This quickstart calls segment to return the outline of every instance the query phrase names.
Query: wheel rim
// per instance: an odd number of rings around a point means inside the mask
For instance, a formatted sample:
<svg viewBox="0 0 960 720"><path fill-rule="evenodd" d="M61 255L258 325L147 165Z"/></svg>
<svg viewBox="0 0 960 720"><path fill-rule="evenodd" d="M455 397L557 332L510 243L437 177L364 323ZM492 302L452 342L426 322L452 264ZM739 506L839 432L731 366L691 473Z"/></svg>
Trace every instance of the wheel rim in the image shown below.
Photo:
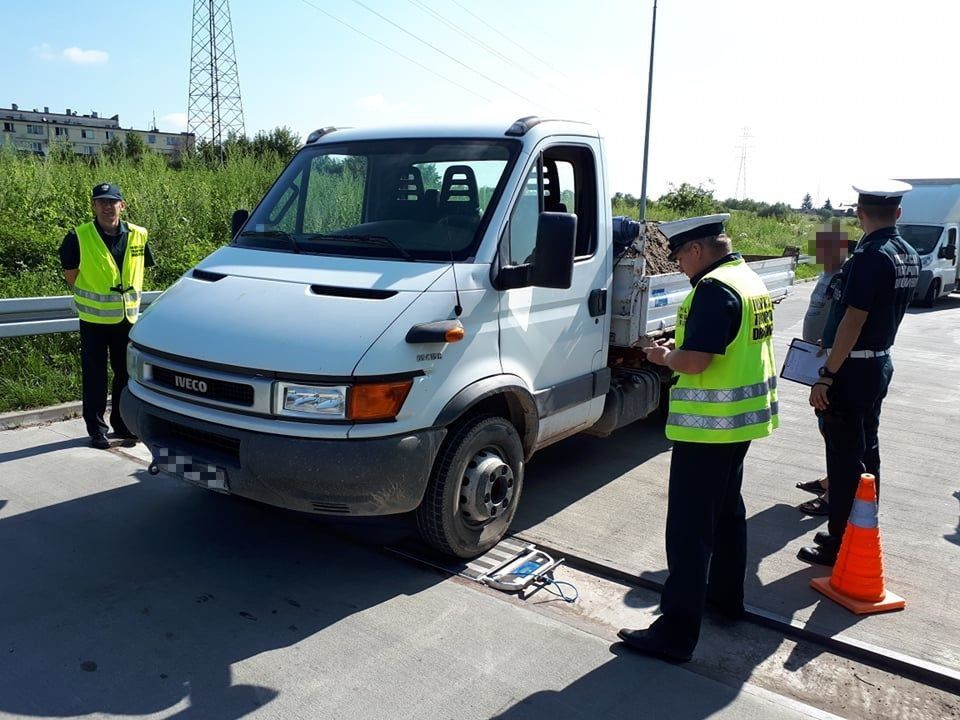
<svg viewBox="0 0 960 720"><path fill-rule="evenodd" d="M464 521L472 525L484 525L505 514L512 502L515 490L515 479L513 471L497 448L487 447L481 450L468 462L461 481L458 510Z"/></svg>

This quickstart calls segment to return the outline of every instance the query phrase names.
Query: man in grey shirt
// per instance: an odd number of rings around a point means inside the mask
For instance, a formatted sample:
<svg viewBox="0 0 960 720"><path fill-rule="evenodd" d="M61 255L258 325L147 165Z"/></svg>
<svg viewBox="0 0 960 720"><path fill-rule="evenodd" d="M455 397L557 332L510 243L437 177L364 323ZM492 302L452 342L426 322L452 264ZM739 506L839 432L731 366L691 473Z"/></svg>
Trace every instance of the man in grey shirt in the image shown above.
<svg viewBox="0 0 960 720"><path fill-rule="evenodd" d="M824 227L816 233L814 253L817 263L823 265L823 270L811 295L808 307L803 320L802 338L807 342L816 343L821 342L825 325L832 306L836 299L840 297L841 283L841 269L849 254L850 244L846 232L841 231L839 221L834 221L831 228ZM815 480L796 483L797 488L817 495L817 497L800 505L798 509L807 514L814 515L825 515L829 514L828 477L822 477Z"/></svg>
<svg viewBox="0 0 960 720"><path fill-rule="evenodd" d="M803 339L812 343L818 343L823 335L823 331L833 300L840 270L848 255L848 238L846 233L840 230L839 222L834 222L832 230L821 230L816 233L815 248L815 256L817 263L822 264L824 268L811 295L808 308L803 321Z"/></svg>

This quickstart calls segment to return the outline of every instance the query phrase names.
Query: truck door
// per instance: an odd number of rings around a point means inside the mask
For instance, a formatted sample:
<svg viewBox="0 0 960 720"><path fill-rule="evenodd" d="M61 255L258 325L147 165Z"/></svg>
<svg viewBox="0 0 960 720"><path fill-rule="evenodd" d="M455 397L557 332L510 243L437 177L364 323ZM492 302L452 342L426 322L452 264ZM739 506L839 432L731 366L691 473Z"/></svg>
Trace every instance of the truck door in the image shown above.
<svg viewBox="0 0 960 720"><path fill-rule="evenodd" d="M570 289L527 287L505 290L500 297L500 352L503 371L522 377L535 394L541 418L539 442L566 435L593 424L601 413L609 379L606 357L608 343L607 294L609 251L599 221L608 215L600 209L602 184L598 179L598 163L593 145L571 143L542 146L529 162L525 183L514 202L500 248L501 265L519 265L531 261L536 238L539 212L569 212L577 215L576 257Z"/></svg>
<svg viewBox="0 0 960 720"><path fill-rule="evenodd" d="M948 240L946 245L947 251L945 254L948 261L952 263L952 271L948 273L947 279L945 281L944 290L945 294L952 291L956 293L960 279L960 265L957 258L957 240L958 230L955 226L948 229Z"/></svg>

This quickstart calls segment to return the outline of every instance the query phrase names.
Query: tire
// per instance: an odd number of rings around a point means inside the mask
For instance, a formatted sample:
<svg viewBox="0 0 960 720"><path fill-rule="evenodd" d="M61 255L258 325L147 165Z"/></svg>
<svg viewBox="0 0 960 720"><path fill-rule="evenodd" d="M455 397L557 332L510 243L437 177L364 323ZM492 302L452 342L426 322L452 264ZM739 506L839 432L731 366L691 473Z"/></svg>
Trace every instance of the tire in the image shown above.
<svg viewBox="0 0 960 720"><path fill-rule="evenodd" d="M501 416L474 416L454 427L438 453L424 497L416 512L417 527L421 537L427 544L443 553L461 558L472 558L484 553L498 543L506 533L515 514L523 486L524 456L521 440L514 426Z"/></svg>
<svg viewBox="0 0 960 720"><path fill-rule="evenodd" d="M926 308L932 308L939 294L940 286L940 279L933 279L930 284L926 293L921 303L922 306Z"/></svg>

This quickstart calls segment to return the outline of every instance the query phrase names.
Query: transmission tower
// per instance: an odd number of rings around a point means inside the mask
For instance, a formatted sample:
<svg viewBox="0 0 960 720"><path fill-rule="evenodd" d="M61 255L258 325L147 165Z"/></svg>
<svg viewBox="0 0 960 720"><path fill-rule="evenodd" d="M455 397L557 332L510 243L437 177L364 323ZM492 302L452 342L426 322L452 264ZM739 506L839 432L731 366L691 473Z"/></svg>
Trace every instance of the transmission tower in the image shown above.
<svg viewBox="0 0 960 720"><path fill-rule="evenodd" d="M220 149L222 160L222 144L231 134L244 135L244 126L238 74L228 0L194 0L193 16L188 118L189 131L194 133L197 140L207 140Z"/></svg>
<svg viewBox="0 0 960 720"><path fill-rule="evenodd" d="M749 142L752 138L749 127L743 127L742 132L741 144L738 147L740 154L738 173L734 196L737 199L745 199L747 195L747 152L749 148ZM741 192L741 185L742 187L742 195Z"/></svg>

